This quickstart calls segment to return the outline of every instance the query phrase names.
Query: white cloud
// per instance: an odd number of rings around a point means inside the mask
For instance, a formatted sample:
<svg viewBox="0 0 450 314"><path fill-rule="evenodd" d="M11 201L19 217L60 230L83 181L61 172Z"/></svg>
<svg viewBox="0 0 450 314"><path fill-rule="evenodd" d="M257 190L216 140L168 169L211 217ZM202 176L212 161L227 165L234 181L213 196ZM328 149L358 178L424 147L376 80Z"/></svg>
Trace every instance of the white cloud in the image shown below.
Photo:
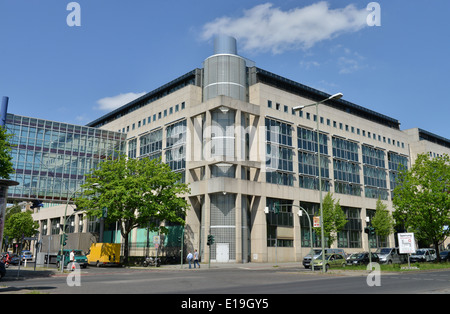
<svg viewBox="0 0 450 314"><path fill-rule="evenodd" d="M129 92L131 93L120 94L115 96L102 98L97 101L98 106L97 109L101 110L110 111L118 108L142 96L146 94L145 92L139 93L135 93Z"/></svg>
<svg viewBox="0 0 450 314"><path fill-rule="evenodd" d="M355 32L367 26L367 8L358 9L352 4L344 8L330 9L328 2L322 1L302 8L296 8L286 11L276 8L270 3L262 4L245 11L243 16L238 18L222 17L208 23L203 26L202 38L207 40L218 34L226 34L237 38L241 48L245 51L271 51L275 53L281 53L286 50L293 49L305 49L310 48L318 42L336 37L344 33Z"/></svg>

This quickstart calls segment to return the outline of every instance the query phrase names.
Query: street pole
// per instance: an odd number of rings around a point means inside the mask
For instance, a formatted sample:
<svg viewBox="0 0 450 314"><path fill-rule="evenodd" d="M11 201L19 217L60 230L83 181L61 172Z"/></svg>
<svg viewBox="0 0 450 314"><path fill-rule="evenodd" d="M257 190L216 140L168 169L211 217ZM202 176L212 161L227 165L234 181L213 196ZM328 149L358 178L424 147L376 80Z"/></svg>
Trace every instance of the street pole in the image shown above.
<svg viewBox="0 0 450 314"><path fill-rule="evenodd" d="M67 214L67 210L69 203L70 199L83 187L78 187L80 188L76 189L74 193L69 197L68 198L66 203L64 216L64 220L61 238L61 258L62 262L61 271L62 273L64 269L65 256L63 251L64 247L64 239L66 224ZM95 187L100 185L97 183L95 183L91 185L91 187Z"/></svg>
<svg viewBox="0 0 450 314"><path fill-rule="evenodd" d="M183 252L184 240L185 226L183 226L183 228L181 240L181 270L183 267Z"/></svg>
<svg viewBox="0 0 450 314"><path fill-rule="evenodd" d="M322 190L321 173L321 166L320 161L321 163L320 152L320 143L319 139L320 133L319 126L320 128L320 122L319 111L318 106L323 103L329 100L335 99L339 99L343 97L343 93L337 93L319 102L312 104L304 106L298 106L293 108L294 111L301 110L307 107L314 106L316 107L316 123L317 145L317 158L318 165L319 192L320 216L321 238L322 262L322 272L325 273L325 256L324 229L323 208Z"/></svg>

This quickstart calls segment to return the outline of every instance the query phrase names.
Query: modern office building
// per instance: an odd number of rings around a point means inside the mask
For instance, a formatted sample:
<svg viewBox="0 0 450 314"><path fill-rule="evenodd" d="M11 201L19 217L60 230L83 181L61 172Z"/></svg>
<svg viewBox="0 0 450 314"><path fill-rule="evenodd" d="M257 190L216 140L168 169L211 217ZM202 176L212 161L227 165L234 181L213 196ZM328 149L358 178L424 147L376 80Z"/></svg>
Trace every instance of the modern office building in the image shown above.
<svg viewBox="0 0 450 314"><path fill-rule="evenodd" d="M311 246L320 247L320 236L315 234L311 237L308 217L297 215L301 206L311 217L318 213L320 195L319 190L319 174L320 170L323 196L330 191L346 213L348 222L343 231L339 232L333 247L342 248L347 252L368 250L368 241L364 229L367 220L374 216L377 200L381 199L392 212L392 193L397 175L401 167L409 168L418 153L450 154L450 140L419 129L400 130L400 121L342 99L333 99L319 106L319 116L313 107L294 112L293 107L310 104L327 99L330 95L259 68L252 62L238 55L235 38L217 37L214 54L205 60L202 68L197 68L88 124L86 129L106 133L100 138L111 139L111 148L121 144L126 139L124 150L129 158L161 158L175 171L183 173L183 180L190 184L191 193L186 196L191 206L186 218L185 242L190 249L199 249L203 260L210 259L214 262L245 262L300 261L309 251ZM19 181L19 175L30 176L22 193L32 196L32 187L41 184L32 178L33 169L25 169L12 179ZM394 235L387 238L372 239L371 247L395 246ZM142 242L146 236L145 230L138 229L134 232L132 241ZM78 162L74 164L73 176L83 169L83 163ZM207 235L215 236L215 244L207 247ZM48 188L45 195L54 199L56 194L52 188ZM67 138L58 144L65 145L73 141ZM34 215L38 221L45 209ZM316 133L317 123L321 132L318 140ZM11 189L13 194L19 194L19 188ZM321 158L320 167L317 162L319 150ZM49 165L54 169L62 164ZM15 120L16 116L11 115L8 120Z"/></svg>
<svg viewBox="0 0 450 314"><path fill-rule="evenodd" d="M20 182L18 186L10 188L8 194L8 199L21 201L36 200L52 203L63 203L69 198L73 198L84 182L84 175L91 169L95 168L98 163L107 158L115 158L125 146L126 135L122 133L57 122L11 114L6 115L6 127L9 133L13 135L11 139L14 174L13 173L11 179Z"/></svg>

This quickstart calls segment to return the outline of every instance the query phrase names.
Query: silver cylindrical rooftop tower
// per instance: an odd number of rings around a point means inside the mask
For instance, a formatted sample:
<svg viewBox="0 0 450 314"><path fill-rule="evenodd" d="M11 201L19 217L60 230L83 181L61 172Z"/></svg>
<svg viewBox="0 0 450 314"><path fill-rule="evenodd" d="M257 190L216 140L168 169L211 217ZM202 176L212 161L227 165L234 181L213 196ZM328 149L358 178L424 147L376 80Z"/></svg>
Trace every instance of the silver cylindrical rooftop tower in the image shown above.
<svg viewBox="0 0 450 314"><path fill-rule="evenodd" d="M208 58L204 62L204 80L203 101L222 95L228 96L238 100L246 101L247 96L246 75L246 60L238 55L237 56L236 39L228 36L221 35L214 38L214 50L215 54Z"/></svg>
<svg viewBox="0 0 450 314"><path fill-rule="evenodd" d="M237 55L237 43L235 38L229 36L219 35L214 38L214 54L230 54Z"/></svg>

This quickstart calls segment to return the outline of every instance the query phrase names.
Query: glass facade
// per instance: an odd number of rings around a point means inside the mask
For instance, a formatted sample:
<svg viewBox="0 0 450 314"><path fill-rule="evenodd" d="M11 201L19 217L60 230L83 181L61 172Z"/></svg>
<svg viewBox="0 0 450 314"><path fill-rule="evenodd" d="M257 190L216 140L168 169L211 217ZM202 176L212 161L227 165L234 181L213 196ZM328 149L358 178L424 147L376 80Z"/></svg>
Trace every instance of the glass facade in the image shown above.
<svg viewBox="0 0 450 314"><path fill-rule="evenodd" d="M11 153L15 172L10 179L20 182L19 186L9 188L8 199L13 200L32 200L37 199L48 202L64 202L75 193L84 182L84 176L97 166L99 162L108 158L114 158L123 151L126 138L126 134L93 128L9 114L6 120L6 127L9 133L13 135L11 142L14 146Z"/></svg>

